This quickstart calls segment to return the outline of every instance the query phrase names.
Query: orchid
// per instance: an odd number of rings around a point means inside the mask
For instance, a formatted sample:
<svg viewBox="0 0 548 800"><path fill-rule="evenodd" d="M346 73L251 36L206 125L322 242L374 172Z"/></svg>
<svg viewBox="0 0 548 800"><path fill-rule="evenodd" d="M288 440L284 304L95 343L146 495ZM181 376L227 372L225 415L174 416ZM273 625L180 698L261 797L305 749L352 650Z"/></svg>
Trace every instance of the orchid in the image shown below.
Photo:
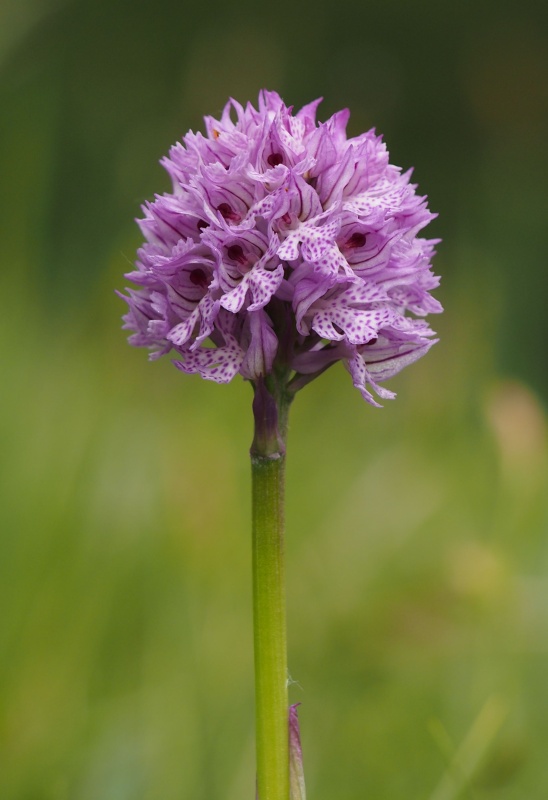
<svg viewBox="0 0 548 800"><path fill-rule="evenodd" d="M144 206L144 217L138 222L147 241L139 251L136 269L126 276L141 288L128 291L125 327L133 332L129 343L151 348L151 359L173 351L176 368L223 384L239 374L251 382L269 375L282 364L290 393L296 391L337 361L343 361L355 386L370 404L379 405L371 391L384 400L395 396L380 384L426 353L436 340L424 317L443 310L430 293L440 282L430 268L436 240L420 238L418 234L434 216L410 180L411 174L389 164L387 148L373 130L351 139L345 134L349 111L340 111L324 123L316 124L317 100L294 114L275 92L262 91L257 108L230 100L219 119L205 118L207 135L187 133L162 162L173 183L172 190Z"/></svg>
<svg viewBox="0 0 548 800"><path fill-rule="evenodd" d="M123 322L132 345L149 347L152 360L173 352L173 363L180 371L225 384L239 374L253 385L254 440L251 447L253 579L257 776L257 794L260 800L306 800L296 706L288 710L284 557L284 505L285 451L289 408L296 393L335 363L342 362L359 392L371 406L396 395L381 384L426 353L437 340L424 317L443 309L430 293L439 283L430 266L437 240L421 238L418 233L434 218L408 172L390 164L386 145L373 130L350 139L346 133L349 111L339 111L324 123L316 123L317 99L294 114L275 92L261 91L257 108L229 100L219 120L206 117L206 134L188 132L162 162L172 180L172 190L145 204L139 224L146 241L139 250L136 268L126 276L137 286L122 296L130 306Z"/></svg>

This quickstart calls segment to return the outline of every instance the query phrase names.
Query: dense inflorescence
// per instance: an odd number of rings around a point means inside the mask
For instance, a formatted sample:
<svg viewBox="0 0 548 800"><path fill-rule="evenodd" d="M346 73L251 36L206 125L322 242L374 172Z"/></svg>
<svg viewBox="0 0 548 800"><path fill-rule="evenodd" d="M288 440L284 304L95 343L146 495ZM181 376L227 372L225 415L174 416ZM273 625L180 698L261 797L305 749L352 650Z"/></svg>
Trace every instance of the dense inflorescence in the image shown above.
<svg viewBox="0 0 548 800"><path fill-rule="evenodd" d="M143 206L144 218L138 222L147 241L138 252L137 269L126 276L141 288L128 290L124 328L131 329L130 344L150 347L152 359L174 350L177 368L223 384L239 373L252 382L282 366L292 388L299 388L336 361L342 361L365 400L377 406L368 385L383 399L395 396L379 384L426 353L435 340L424 316L443 310L430 293L440 282L432 273L431 261L437 241L420 238L417 233L434 217L410 180L410 173L390 164L386 146L373 130L351 139L345 134L349 111L340 111L324 123L316 123L317 100L294 114L275 92L261 91L257 108L230 100L219 119L205 118L207 134L188 132L161 162L171 177L173 189Z"/></svg>

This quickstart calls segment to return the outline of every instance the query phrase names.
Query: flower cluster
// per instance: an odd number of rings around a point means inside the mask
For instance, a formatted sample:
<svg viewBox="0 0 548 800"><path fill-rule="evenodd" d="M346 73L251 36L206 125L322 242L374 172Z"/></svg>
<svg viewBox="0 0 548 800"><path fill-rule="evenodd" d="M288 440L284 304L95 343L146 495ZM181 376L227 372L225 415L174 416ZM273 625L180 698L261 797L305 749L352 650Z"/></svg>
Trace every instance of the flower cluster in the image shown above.
<svg viewBox="0 0 548 800"><path fill-rule="evenodd" d="M150 347L154 359L173 350L178 356L174 362L179 369L224 384L238 373L252 381L270 374L280 363L292 374L291 385L296 389L340 359L350 372L354 384L368 402L378 406L368 386L382 399L395 396L378 384L426 353L435 340L423 316L443 310L429 292L440 283L429 266L436 241L417 237L418 232L435 216L410 182L410 175L390 164L385 144L373 131L347 139L348 110L337 112L326 123L316 123L317 100L294 114L275 92L261 91L257 108L230 100L219 119L205 118L207 134L188 132L163 161L174 188L143 207L144 217L138 222L147 241L138 252L137 269L126 276L141 288L128 290L124 327L134 332L128 340L134 345Z"/></svg>

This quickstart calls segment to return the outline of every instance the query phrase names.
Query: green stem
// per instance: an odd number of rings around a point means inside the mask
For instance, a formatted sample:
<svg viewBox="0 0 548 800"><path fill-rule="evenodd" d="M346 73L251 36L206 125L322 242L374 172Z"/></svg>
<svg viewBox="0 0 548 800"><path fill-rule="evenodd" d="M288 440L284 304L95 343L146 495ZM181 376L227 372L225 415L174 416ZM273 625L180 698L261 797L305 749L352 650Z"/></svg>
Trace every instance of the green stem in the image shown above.
<svg viewBox="0 0 548 800"><path fill-rule="evenodd" d="M253 595L256 719L257 794L260 800L289 800L287 656L284 550L284 511L285 439L289 401L276 400L262 386L256 391L255 414L255 437L251 452L252 472Z"/></svg>

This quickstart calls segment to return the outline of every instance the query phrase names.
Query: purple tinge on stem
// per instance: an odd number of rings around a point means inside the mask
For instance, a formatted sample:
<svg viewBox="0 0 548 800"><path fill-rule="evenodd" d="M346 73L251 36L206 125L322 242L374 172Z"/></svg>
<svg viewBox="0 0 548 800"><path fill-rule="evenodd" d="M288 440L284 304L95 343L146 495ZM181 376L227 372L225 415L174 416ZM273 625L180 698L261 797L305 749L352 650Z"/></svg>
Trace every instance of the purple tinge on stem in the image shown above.
<svg viewBox="0 0 548 800"><path fill-rule="evenodd" d="M297 708L299 704L295 704L289 707L289 747L290 769L290 800L306 800L306 796L300 736Z"/></svg>
<svg viewBox="0 0 548 800"><path fill-rule="evenodd" d="M300 703L292 705L289 709L288 719L289 729L289 760L290 782L290 800L306 800L306 794L303 768L301 743L297 709ZM260 800L258 790L256 792L256 800Z"/></svg>
<svg viewBox="0 0 548 800"><path fill-rule="evenodd" d="M386 146L374 130L350 138L345 130L350 112L342 110L323 123L316 122L317 100L294 113L274 91L261 91L257 108L230 100L219 119L206 118L206 134L188 132L161 162L172 179L172 190L145 204L139 224L146 241L139 250L135 269L126 276L139 287L122 295L130 308L123 319L133 345L150 347L152 359L173 351L178 369L224 384L238 374L253 382L272 373L280 362L294 372L288 379L295 390L339 360L350 373L353 384L369 403L379 405L370 390L383 399L395 396L380 384L427 352L435 340L425 317L443 309L430 293L440 283L430 267L437 240L420 237L421 230L436 216L429 211L425 197L418 194L410 174L391 164Z"/></svg>
<svg viewBox="0 0 548 800"><path fill-rule="evenodd" d="M255 422L255 429L254 438L251 448L251 455L260 455L278 458L285 454L285 445L280 433L278 423L278 406L267 388L263 377L259 376L254 383L253 411Z"/></svg>

